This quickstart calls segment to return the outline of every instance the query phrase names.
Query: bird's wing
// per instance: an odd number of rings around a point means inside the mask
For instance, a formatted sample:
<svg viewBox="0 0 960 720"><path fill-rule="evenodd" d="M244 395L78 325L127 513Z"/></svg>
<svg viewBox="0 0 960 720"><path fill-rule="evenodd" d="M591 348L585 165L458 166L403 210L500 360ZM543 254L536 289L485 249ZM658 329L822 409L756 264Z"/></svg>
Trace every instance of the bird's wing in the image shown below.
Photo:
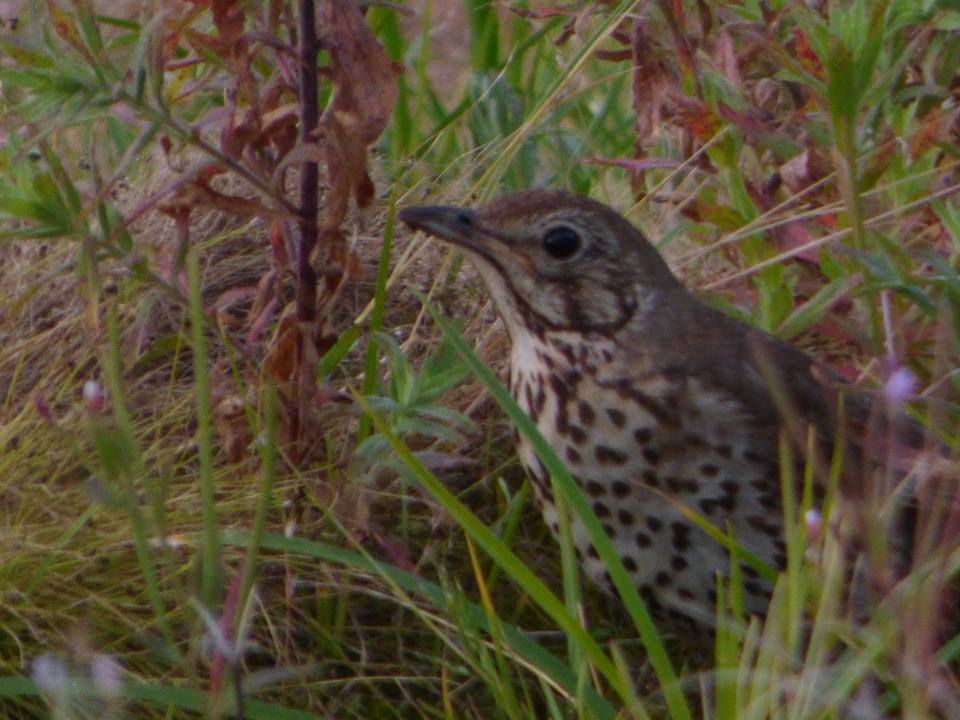
<svg viewBox="0 0 960 720"><path fill-rule="evenodd" d="M793 346L705 305L689 295L683 301L668 297L662 298L647 316L643 325L632 329L634 346L650 348L650 338L670 338L670 342L650 350L651 361L664 370L686 378L696 378L704 385L735 399L743 406L744 413L762 427L779 427L785 429L800 452L805 452L809 427L815 428L823 463L828 463L838 438L844 438L845 477L856 483L864 457L882 456L888 461L890 444L916 449L923 446L925 434L920 425L902 414L890 418L884 403L877 396L844 382L836 373Z"/></svg>

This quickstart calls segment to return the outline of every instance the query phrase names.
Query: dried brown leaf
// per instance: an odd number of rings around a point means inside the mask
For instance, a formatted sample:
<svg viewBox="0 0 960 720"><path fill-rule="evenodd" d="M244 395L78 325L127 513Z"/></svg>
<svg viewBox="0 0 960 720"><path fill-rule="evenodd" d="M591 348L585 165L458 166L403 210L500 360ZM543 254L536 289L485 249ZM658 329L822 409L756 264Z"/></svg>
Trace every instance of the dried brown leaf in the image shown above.
<svg viewBox="0 0 960 720"><path fill-rule="evenodd" d="M785 188L792 193L797 193L825 176L830 170L828 162L822 155L812 148L807 148L779 167L779 174Z"/></svg>
<svg viewBox="0 0 960 720"><path fill-rule="evenodd" d="M230 463L237 463L247 458L253 437L246 416L244 398L237 394L233 375L227 362L221 360L210 369L210 381L213 419L220 446Z"/></svg>
<svg viewBox="0 0 960 720"><path fill-rule="evenodd" d="M633 56L633 75L632 79L633 105L636 115L636 133L638 150L652 144L662 123L663 107L669 82L667 74L655 51L651 42L646 36L644 24L639 20L634 24L631 48Z"/></svg>
<svg viewBox="0 0 960 720"><path fill-rule="evenodd" d="M318 35L331 57L331 74L334 91L333 100L324 113L320 125L326 140L328 180L330 186L327 211L323 226L327 230L339 227L346 214L351 195L361 207L368 203L372 195L372 184L366 172L367 146L378 138L389 121L398 96L398 77L402 69L391 61L370 29L357 5L350 0L327 0L318 18Z"/></svg>
<svg viewBox="0 0 960 720"><path fill-rule="evenodd" d="M915 133L910 137L910 157L915 160L922 156L930 147L942 142L950 142L954 123L960 111L956 107L946 110L941 107L934 107L923 118Z"/></svg>
<svg viewBox="0 0 960 720"><path fill-rule="evenodd" d="M711 139L720 130L720 124L713 110L704 102L696 98L686 96L671 92L670 98L675 106L676 112L679 117L681 126L697 140L702 143Z"/></svg>
<svg viewBox="0 0 960 720"><path fill-rule="evenodd" d="M264 369L268 377L281 384L286 384L295 378L294 372L296 367L298 328L295 308L291 303L284 310L268 346L264 359Z"/></svg>

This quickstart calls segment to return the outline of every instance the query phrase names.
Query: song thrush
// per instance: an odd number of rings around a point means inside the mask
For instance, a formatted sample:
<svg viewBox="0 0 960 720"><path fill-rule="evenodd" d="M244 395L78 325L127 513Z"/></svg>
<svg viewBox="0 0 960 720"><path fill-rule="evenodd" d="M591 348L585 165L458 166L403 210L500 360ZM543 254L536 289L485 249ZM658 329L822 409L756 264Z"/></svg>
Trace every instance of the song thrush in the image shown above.
<svg viewBox="0 0 960 720"><path fill-rule="evenodd" d="M681 284L652 245L630 222L599 202L565 192L532 191L506 196L476 210L439 206L406 208L398 216L408 225L466 249L484 278L511 338L510 388L516 399L579 482L654 615L682 624L713 624L717 572L727 575L731 562L723 547L683 516L679 505L693 510L773 567L785 567L778 444L781 430L791 424L803 443L809 424L826 443L836 435L837 391L831 378L803 352L703 304ZM518 452L552 533L559 532L550 479L529 442L520 438ZM611 582L579 519L572 518L572 533L584 572L603 586ZM744 566L745 609L763 614L772 588L752 567Z"/></svg>

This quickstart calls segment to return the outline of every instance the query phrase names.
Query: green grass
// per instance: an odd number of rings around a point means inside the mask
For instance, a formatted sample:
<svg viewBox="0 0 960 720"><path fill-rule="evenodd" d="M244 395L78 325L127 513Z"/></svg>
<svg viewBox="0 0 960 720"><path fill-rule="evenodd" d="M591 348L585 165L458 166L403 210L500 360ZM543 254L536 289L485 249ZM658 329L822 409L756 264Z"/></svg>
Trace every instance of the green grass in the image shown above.
<svg viewBox="0 0 960 720"><path fill-rule="evenodd" d="M396 208L422 202L473 204L503 192L536 186L567 188L607 201L642 227L686 280L726 311L813 351L849 379L882 388L898 367L910 369L922 397L909 410L948 444L957 438L960 379L960 223L955 92L960 8L946 0L846 0L817 11L800 2L616 3L571 17L467 0L461 4L426 2L411 14L389 5L372 5L364 18L403 73L397 106L367 165L378 189L372 208L342 227L361 269L327 304L306 450L291 447L289 387L277 375L286 360L280 316L294 289L282 257L295 229L276 220L293 205L295 172L280 186L280 159L266 142L257 155L230 155L220 135L238 68L216 51L214 21L206 8L174 17L94 15L84 4L29 3L19 29L0 38L0 239L0 654L0 715L26 717L640 718L841 718L853 703L869 716L921 717L958 708L957 641L938 636L941 590L957 575L960 553L952 546L872 603L869 616L852 620L845 601L846 544L833 495L815 518L810 491L794 498L784 477L789 561L765 621L743 619L737 562L718 590L720 632L706 655L659 633L575 483L496 380L506 349L480 286L465 282L460 259L396 226ZM539 446L565 513L582 517L622 596L616 604L580 580L569 541L557 546L543 529L507 440L512 424ZM189 206L190 224L175 226L177 178L201 159L224 169ZM246 79L262 92L291 71L281 52L255 42ZM266 31L257 4L247 4L245 29ZM81 395L90 379L103 390L103 402ZM632 36L642 71L621 53Z"/></svg>

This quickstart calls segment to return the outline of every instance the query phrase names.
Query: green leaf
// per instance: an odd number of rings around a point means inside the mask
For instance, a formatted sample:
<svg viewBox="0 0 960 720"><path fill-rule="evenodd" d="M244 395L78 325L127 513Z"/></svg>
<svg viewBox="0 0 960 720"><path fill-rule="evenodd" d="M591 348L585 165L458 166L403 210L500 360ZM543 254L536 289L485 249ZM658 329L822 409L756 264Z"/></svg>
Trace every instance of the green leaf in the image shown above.
<svg viewBox="0 0 960 720"><path fill-rule="evenodd" d="M320 381L326 380L333 371L339 364L343 358L354 346L361 333L361 329L355 325L349 327L340 333L340 335L332 347L321 357L317 367L317 376Z"/></svg>
<svg viewBox="0 0 960 720"><path fill-rule="evenodd" d="M0 51L2 51L19 65L30 68L50 69L54 64L53 60L47 55L37 50L35 46L19 38L8 37L0 41Z"/></svg>
<svg viewBox="0 0 960 720"><path fill-rule="evenodd" d="M814 296L798 307L777 327L776 335L783 339L790 339L803 332L820 321L835 302L852 291L860 283L861 278L855 275L835 279L819 289Z"/></svg>

